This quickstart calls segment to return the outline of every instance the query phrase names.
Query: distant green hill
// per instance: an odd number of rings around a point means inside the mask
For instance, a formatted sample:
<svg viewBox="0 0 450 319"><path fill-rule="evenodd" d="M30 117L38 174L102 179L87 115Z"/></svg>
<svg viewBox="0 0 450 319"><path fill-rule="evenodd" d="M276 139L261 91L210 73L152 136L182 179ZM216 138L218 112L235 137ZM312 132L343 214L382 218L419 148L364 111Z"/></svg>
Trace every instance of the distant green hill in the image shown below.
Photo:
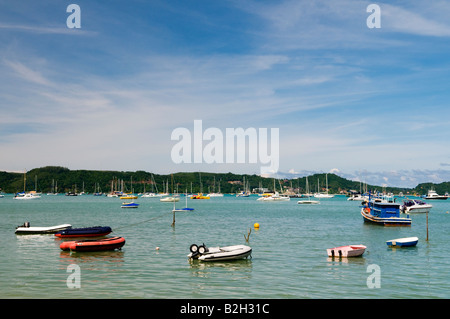
<svg viewBox="0 0 450 319"><path fill-rule="evenodd" d="M26 172L26 183L25 187L27 191L34 190L45 193L50 192L53 184L57 184L59 192L75 191L80 192L84 189L85 193L93 193L96 186L104 193L110 192L112 186L119 187L123 183L126 192L140 193L146 191L163 191L163 185L168 188L170 192L192 192L196 193L202 191L206 193L220 190L223 193L234 193L244 190L244 180L251 190L260 187L273 190L274 186L274 179L261 177L256 175L225 173L195 172L181 172L167 175L153 174L149 172L141 171L130 172L126 171L73 170L57 166L48 166L40 168L36 168ZM433 188L440 194L445 194L450 188L450 181L441 184L423 183L413 189L409 188L382 187L374 185L367 185L367 189L373 191L385 191L395 193L413 193L426 194L429 189ZM12 193L24 191L24 173L0 172L0 189L6 193ZM334 194L349 192L351 190L360 191L360 182L351 181L334 174L328 174L329 193ZM284 191L290 190L295 193L305 193L306 177L292 179L275 180L275 187L279 192L282 187ZM316 192L319 180L320 191L325 191L325 180L326 174L315 174L308 177L310 192Z"/></svg>

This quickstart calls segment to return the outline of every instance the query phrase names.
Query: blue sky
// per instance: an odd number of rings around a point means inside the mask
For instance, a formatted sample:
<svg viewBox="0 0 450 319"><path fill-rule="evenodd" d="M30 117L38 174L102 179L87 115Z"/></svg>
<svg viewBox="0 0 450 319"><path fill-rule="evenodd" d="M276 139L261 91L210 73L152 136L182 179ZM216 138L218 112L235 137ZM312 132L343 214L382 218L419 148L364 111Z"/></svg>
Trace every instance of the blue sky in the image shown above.
<svg viewBox="0 0 450 319"><path fill-rule="evenodd" d="M59 165L74 169L141 170L163 173L194 171L259 173L259 164L174 164L170 156L172 147L171 132L178 127L193 129L194 120L202 120L204 128L280 128L280 159L279 176L294 176L317 172L335 172L344 177L393 186L414 186L421 182L440 182L450 180L449 116L450 90L450 3L446 1L212 1L71 1L0 1L0 170L16 171L49 165ZM381 29L368 29L366 7L373 2L381 7ZM72 2L81 7L81 29L68 29L66 8Z"/></svg>

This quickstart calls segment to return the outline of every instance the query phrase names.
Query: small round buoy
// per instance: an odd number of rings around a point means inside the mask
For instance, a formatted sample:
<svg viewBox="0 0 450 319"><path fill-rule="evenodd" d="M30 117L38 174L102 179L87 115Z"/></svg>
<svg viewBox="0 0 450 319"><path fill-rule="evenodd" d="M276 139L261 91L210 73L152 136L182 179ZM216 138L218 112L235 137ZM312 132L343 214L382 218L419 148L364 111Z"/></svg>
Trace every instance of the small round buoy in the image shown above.
<svg viewBox="0 0 450 319"><path fill-rule="evenodd" d="M254 226L255 229L259 229L260 226L259 223L255 223Z"/></svg>

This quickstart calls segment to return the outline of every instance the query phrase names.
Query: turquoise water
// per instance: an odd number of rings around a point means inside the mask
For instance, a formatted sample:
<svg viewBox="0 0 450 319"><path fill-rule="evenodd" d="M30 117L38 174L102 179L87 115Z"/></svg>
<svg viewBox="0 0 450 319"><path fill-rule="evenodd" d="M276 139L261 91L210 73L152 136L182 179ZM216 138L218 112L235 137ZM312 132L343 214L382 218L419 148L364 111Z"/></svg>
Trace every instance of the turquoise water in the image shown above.
<svg viewBox="0 0 450 319"><path fill-rule="evenodd" d="M429 215L429 242L426 241L426 214L413 214L411 227L385 227L364 223L359 211L359 202L347 201L345 197L322 200L320 205L298 205L294 198L289 202L260 202L257 197L239 198L228 196L206 200L188 200L188 207L196 208L194 212L177 214L175 227L171 227L173 204L160 202L152 198L140 198L134 201L141 204L138 209L121 209L121 199L87 195L75 197L43 195L40 200L17 201L8 195L0 199L0 233L2 244L0 263L0 298L256 298L288 299L293 298L450 298L450 261L448 227L450 223L450 201L432 201L433 207ZM69 223L76 227L103 225L113 227L112 235L123 236L127 242L121 251L80 253L63 252L58 248L61 240L52 235L14 235L14 229L28 220L32 226L46 226ZM253 248L252 259L212 263L190 262L186 257L192 243L216 246L247 244ZM368 248L362 257L345 260L327 258L326 249L347 244L364 244ZM389 248L385 243L386 239L419 236L418 246L411 248ZM74 264L79 267L80 288L70 288L67 282ZM243 238L252 228L248 244ZM177 207L183 207L185 203L183 196ZM256 222L260 224L259 230L252 229ZM373 265L377 266L378 272L373 273Z"/></svg>

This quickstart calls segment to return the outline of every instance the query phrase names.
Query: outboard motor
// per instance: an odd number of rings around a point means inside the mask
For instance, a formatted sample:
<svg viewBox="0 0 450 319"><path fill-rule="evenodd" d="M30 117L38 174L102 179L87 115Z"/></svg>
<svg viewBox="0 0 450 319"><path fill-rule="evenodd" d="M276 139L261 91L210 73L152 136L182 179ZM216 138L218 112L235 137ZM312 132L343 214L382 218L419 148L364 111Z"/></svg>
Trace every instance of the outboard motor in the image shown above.
<svg viewBox="0 0 450 319"><path fill-rule="evenodd" d="M198 258L199 252L199 248L196 244L192 244L190 247L191 254L192 252L191 258L196 259L194 258Z"/></svg>
<svg viewBox="0 0 450 319"><path fill-rule="evenodd" d="M208 252L208 249L204 243L202 245L198 247L198 251L200 254L204 254L204 253Z"/></svg>

